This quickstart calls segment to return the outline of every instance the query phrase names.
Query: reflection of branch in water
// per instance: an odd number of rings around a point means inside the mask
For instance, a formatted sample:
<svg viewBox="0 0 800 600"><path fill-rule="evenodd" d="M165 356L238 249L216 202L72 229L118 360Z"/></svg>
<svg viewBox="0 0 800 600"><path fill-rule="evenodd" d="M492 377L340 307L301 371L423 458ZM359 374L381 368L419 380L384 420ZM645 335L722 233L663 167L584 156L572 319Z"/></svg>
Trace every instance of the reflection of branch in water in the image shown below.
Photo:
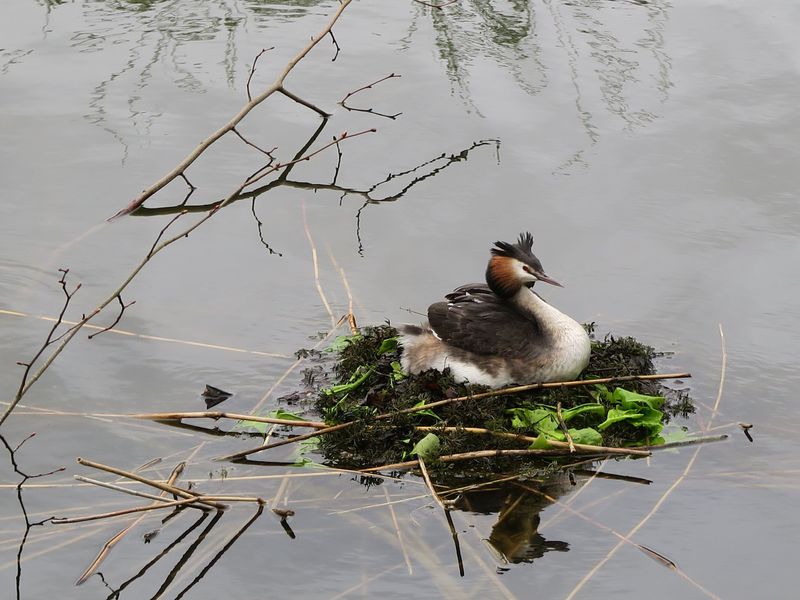
<svg viewBox="0 0 800 600"><path fill-rule="evenodd" d="M180 593L175 596L175 600L182 598L193 586L197 584L216 563L230 548L261 515L264 509L264 504L259 504L256 512L229 540L211 560L185 588Z"/></svg>
<svg viewBox="0 0 800 600"><path fill-rule="evenodd" d="M64 466L47 473L42 473L34 475L30 475L20 470L19 466L16 459L16 454L26 442L37 434L31 433L19 443L16 447L12 448L4 436L0 434L0 440L7 450L12 467L15 473L19 475L21 479L16 486L17 498L25 523L25 531L20 541L17 553L16 562L17 569L16 574L16 594L17 600L21 599L21 571L22 556L27 539L32 528L37 526L41 526L50 521L50 518L35 522L30 521L23 499L22 489L25 483L30 479L44 477L65 470Z"/></svg>
<svg viewBox="0 0 800 600"><path fill-rule="evenodd" d="M263 223L258 217L256 213L255 206L256 200L257 199L253 198L251 204L251 212L255 220L256 220L259 238L262 244L266 249L270 255L276 255L282 258L283 254L273 249L268 242L264 239L262 227L263 227Z"/></svg>
<svg viewBox="0 0 800 600"><path fill-rule="evenodd" d="M361 236L361 216L364 209L370 204L376 204L396 201L406 194L411 188L425 180L436 175L453 164L467 159L468 155L473 149L494 143L499 154L499 140L488 139L475 142L469 147L456 154L447 155L443 154L433 159L428 160L409 170L395 174L390 174L387 178L371 187L365 192L358 194L366 198L363 204L356 212L356 235L358 242L358 253L363 256L363 244ZM425 173L414 178L397 193L381 198L372 198L370 194L383 185L398 177L414 173L424 167L432 165L440 161L445 161L440 165Z"/></svg>
<svg viewBox="0 0 800 600"><path fill-rule="evenodd" d="M346 103L351 97L363 91L370 89L379 84L389 79L402 77L400 75L392 73L375 81L347 93L339 103L344 108L348 111L368 113L394 120L403 113L399 112L391 114L378 112L372 108L359 108L348 106Z"/></svg>
<svg viewBox="0 0 800 600"><path fill-rule="evenodd" d="M293 168L321 133L328 121L324 119L303 147L279 174L277 178L258 188L239 193L233 201L249 198L254 202L259 197L277 187L285 187L318 191L334 191L340 194L340 203L346 196L358 196L365 200L356 213L356 233L359 254L363 254L363 244L361 236L361 214L368 205L397 201L416 185L438 174L453 164L465 161L472 150L483 146L494 145L499 156L499 140L490 139L473 142L469 147L450 155L443 153L407 170L391 173L382 180L363 189L355 188L336 183L341 162L341 149L338 143L334 143L339 153L336 169L332 183L319 183L289 180L288 176ZM153 208L141 206L132 213L133 216L154 216L172 214L182 211L191 212L206 212L215 208L218 202L208 204L183 206L183 204ZM397 192L377 197L375 193L383 186L399 178L417 174ZM253 209L262 242L271 254L276 252L270 248L261 235L261 223ZM262 172L263 168L255 173Z"/></svg>
<svg viewBox="0 0 800 600"><path fill-rule="evenodd" d="M170 571L155 594L152 596L152 600L155 600L163 595L173 581L200 545L205 539L217 523L224 513L217 511L213 517L191 545L187 549L175 565Z"/></svg>
<svg viewBox="0 0 800 600"><path fill-rule="evenodd" d="M179 544L206 519L210 514L204 511L197 520L193 523L184 531L177 538L146 564L133 576L124 582L107 597L107 600L113 600L119 597L120 593L128 586L136 580L142 577L149 569L170 552L173 548Z"/></svg>

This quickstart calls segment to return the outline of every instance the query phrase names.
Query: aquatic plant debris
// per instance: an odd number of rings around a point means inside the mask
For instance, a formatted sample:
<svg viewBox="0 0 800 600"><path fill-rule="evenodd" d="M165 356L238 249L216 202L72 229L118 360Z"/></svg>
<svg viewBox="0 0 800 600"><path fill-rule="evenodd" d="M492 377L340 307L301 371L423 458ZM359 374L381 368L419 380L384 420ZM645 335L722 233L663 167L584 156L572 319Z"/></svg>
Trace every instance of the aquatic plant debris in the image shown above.
<svg viewBox="0 0 800 600"><path fill-rule="evenodd" d="M486 450L531 449L552 449L568 440L573 444L621 448L664 444L663 428L676 413L685 416L694 411L691 400L684 392L668 388L656 381L629 381L623 387L606 384L538 389L516 394L504 394L426 409L422 407L437 401L485 392L489 388L454 381L449 372L428 371L411 377L403 373L399 361L402 348L398 346L396 329L388 325L364 328L360 334L336 338L329 350L335 357L334 384L320 390L315 407L329 425L355 421L352 426L321 436L318 449L329 464L359 468L390 464L420 456L435 469L437 456ZM592 359L582 378L589 379L655 374L654 360L658 355L654 349L629 337L617 338L609 335L592 343ZM483 464L494 471L498 461L492 460ZM402 411L412 407L422 408L412 413ZM476 435L480 429L490 435Z"/></svg>

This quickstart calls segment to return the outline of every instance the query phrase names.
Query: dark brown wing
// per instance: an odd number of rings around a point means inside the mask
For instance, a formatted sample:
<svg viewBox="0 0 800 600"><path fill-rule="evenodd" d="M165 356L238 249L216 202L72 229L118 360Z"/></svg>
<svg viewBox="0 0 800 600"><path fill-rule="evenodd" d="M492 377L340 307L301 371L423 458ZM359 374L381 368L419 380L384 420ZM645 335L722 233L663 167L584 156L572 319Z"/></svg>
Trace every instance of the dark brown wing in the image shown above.
<svg viewBox="0 0 800 600"><path fill-rule="evenodd" d="M428 318L431 328L440 339L450 345L477 354L516 358L532 356L538 353L536 349L544 346L541 332L536 323L520 314L512 307L496 295L484 284L470 284L458 288L446 296L448 301L432 304L428 310Z"/></svg>

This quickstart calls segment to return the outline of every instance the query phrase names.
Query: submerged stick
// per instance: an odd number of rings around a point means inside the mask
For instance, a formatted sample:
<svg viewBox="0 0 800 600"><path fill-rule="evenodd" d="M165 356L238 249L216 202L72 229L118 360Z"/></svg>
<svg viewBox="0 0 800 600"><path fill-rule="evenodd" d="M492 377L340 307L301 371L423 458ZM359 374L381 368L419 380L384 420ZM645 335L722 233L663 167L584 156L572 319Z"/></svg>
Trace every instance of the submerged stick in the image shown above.
<svg viewBox="0 0 800 600"><path fill-rule="evenodd" d="M184 412L162 413L143 413L127 415L128 417L138 419L158 421L169 421L187 419L197 419L206 418L215 420L226 419L259 422L295 427L306 427L318 429L323 429L330 426L323 422L285 419L256 416L244 414L213 411L207 411L205 412Z"/></svg>
<svg viewBox="0 0 800 600"><path fill-rule="evenodd" d="M200 495L178 487L146 478L134 473L78 457L77 462L82 465L112 473L150 486L184 498L198 498ZM198 502L215 509L219 511L226 510L228 507L224 504L212 501L198 501Z"/></svg>
<svg viewBox="0 0 800 600"><path fill-rule="evenodd" d="M430 478L423 458L421 456L418 461L425 483L428 489L436 502L443 511L449 529L453 540L460 575L463 577L465 573L463 563L458 535L450 513L450 506L446 505L437 492ZM452 501L448 503L452 506Z"/></svg>
<svg viewBox="0 0 800 600"><path fill-rule="evenodd" d="M696 445L701 444L726 440L729 436L725 433L720 435L707 436L665 443L663 444L646 446L640 447L649 450L659 450L679 447Z"/></svg>
<svg viewBox="0 0 800 600"><path fill-rule="evenodd" d="M375 416L374 419L379 420L387 419L399 415L411 413L469 400L475 400L502 395L513 394L540 389L556 388L635 381L687 378L691 377L691 373L671 373L666 374L640 375L604 378L563 382L550 382L515 386L433 402L390 413L386 413ZM238 460L261 451L309 439L346 428L359 421L349 421L310 433L275 442L270 443L229 455L218 457L214 460L222 461L229 460Z"/></svg>

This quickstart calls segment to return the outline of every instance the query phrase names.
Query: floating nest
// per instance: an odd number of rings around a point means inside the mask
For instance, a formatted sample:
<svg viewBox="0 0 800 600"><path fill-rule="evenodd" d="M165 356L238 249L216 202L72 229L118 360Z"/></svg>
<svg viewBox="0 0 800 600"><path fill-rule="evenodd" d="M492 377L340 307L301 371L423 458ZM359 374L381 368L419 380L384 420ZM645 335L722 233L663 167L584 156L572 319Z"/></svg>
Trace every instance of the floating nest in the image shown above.
<svg viewBox="0 0 800 600"><path fill-rule="evenodd" d="M470 397L490 391L487 387L456 382L447 369L443 372L433 370L409 377L401 371L397 331L389 325L365 328L360 334L339 338L330 350L336 356L333 372L334 385L319 389L315 408L329 424L353 422L349 427L320 436L318 450L329 465L360 469L411 461L421 454L431 469L469 471L474 474L524 468L538 472L549 469L558 458L547 454L510 458L503 456L481 457L464 462L439 462L438 457L491 450L564 448L566 444L620 448L664 444L664 427L673 416L694 413L694 406L685 391L668 388L656 380L627 381L623 384L601 383L571 387L559 386L477 398ZM632 338L607 335L601 340L593 339L591 360L581 378L593 380L655 374L654 360L660 355L652 348ZM424 406L447 399L460 399L428 409ZM594 325L586 327L594 339ZM565 455L574 462L575 456Z"/></svg>

